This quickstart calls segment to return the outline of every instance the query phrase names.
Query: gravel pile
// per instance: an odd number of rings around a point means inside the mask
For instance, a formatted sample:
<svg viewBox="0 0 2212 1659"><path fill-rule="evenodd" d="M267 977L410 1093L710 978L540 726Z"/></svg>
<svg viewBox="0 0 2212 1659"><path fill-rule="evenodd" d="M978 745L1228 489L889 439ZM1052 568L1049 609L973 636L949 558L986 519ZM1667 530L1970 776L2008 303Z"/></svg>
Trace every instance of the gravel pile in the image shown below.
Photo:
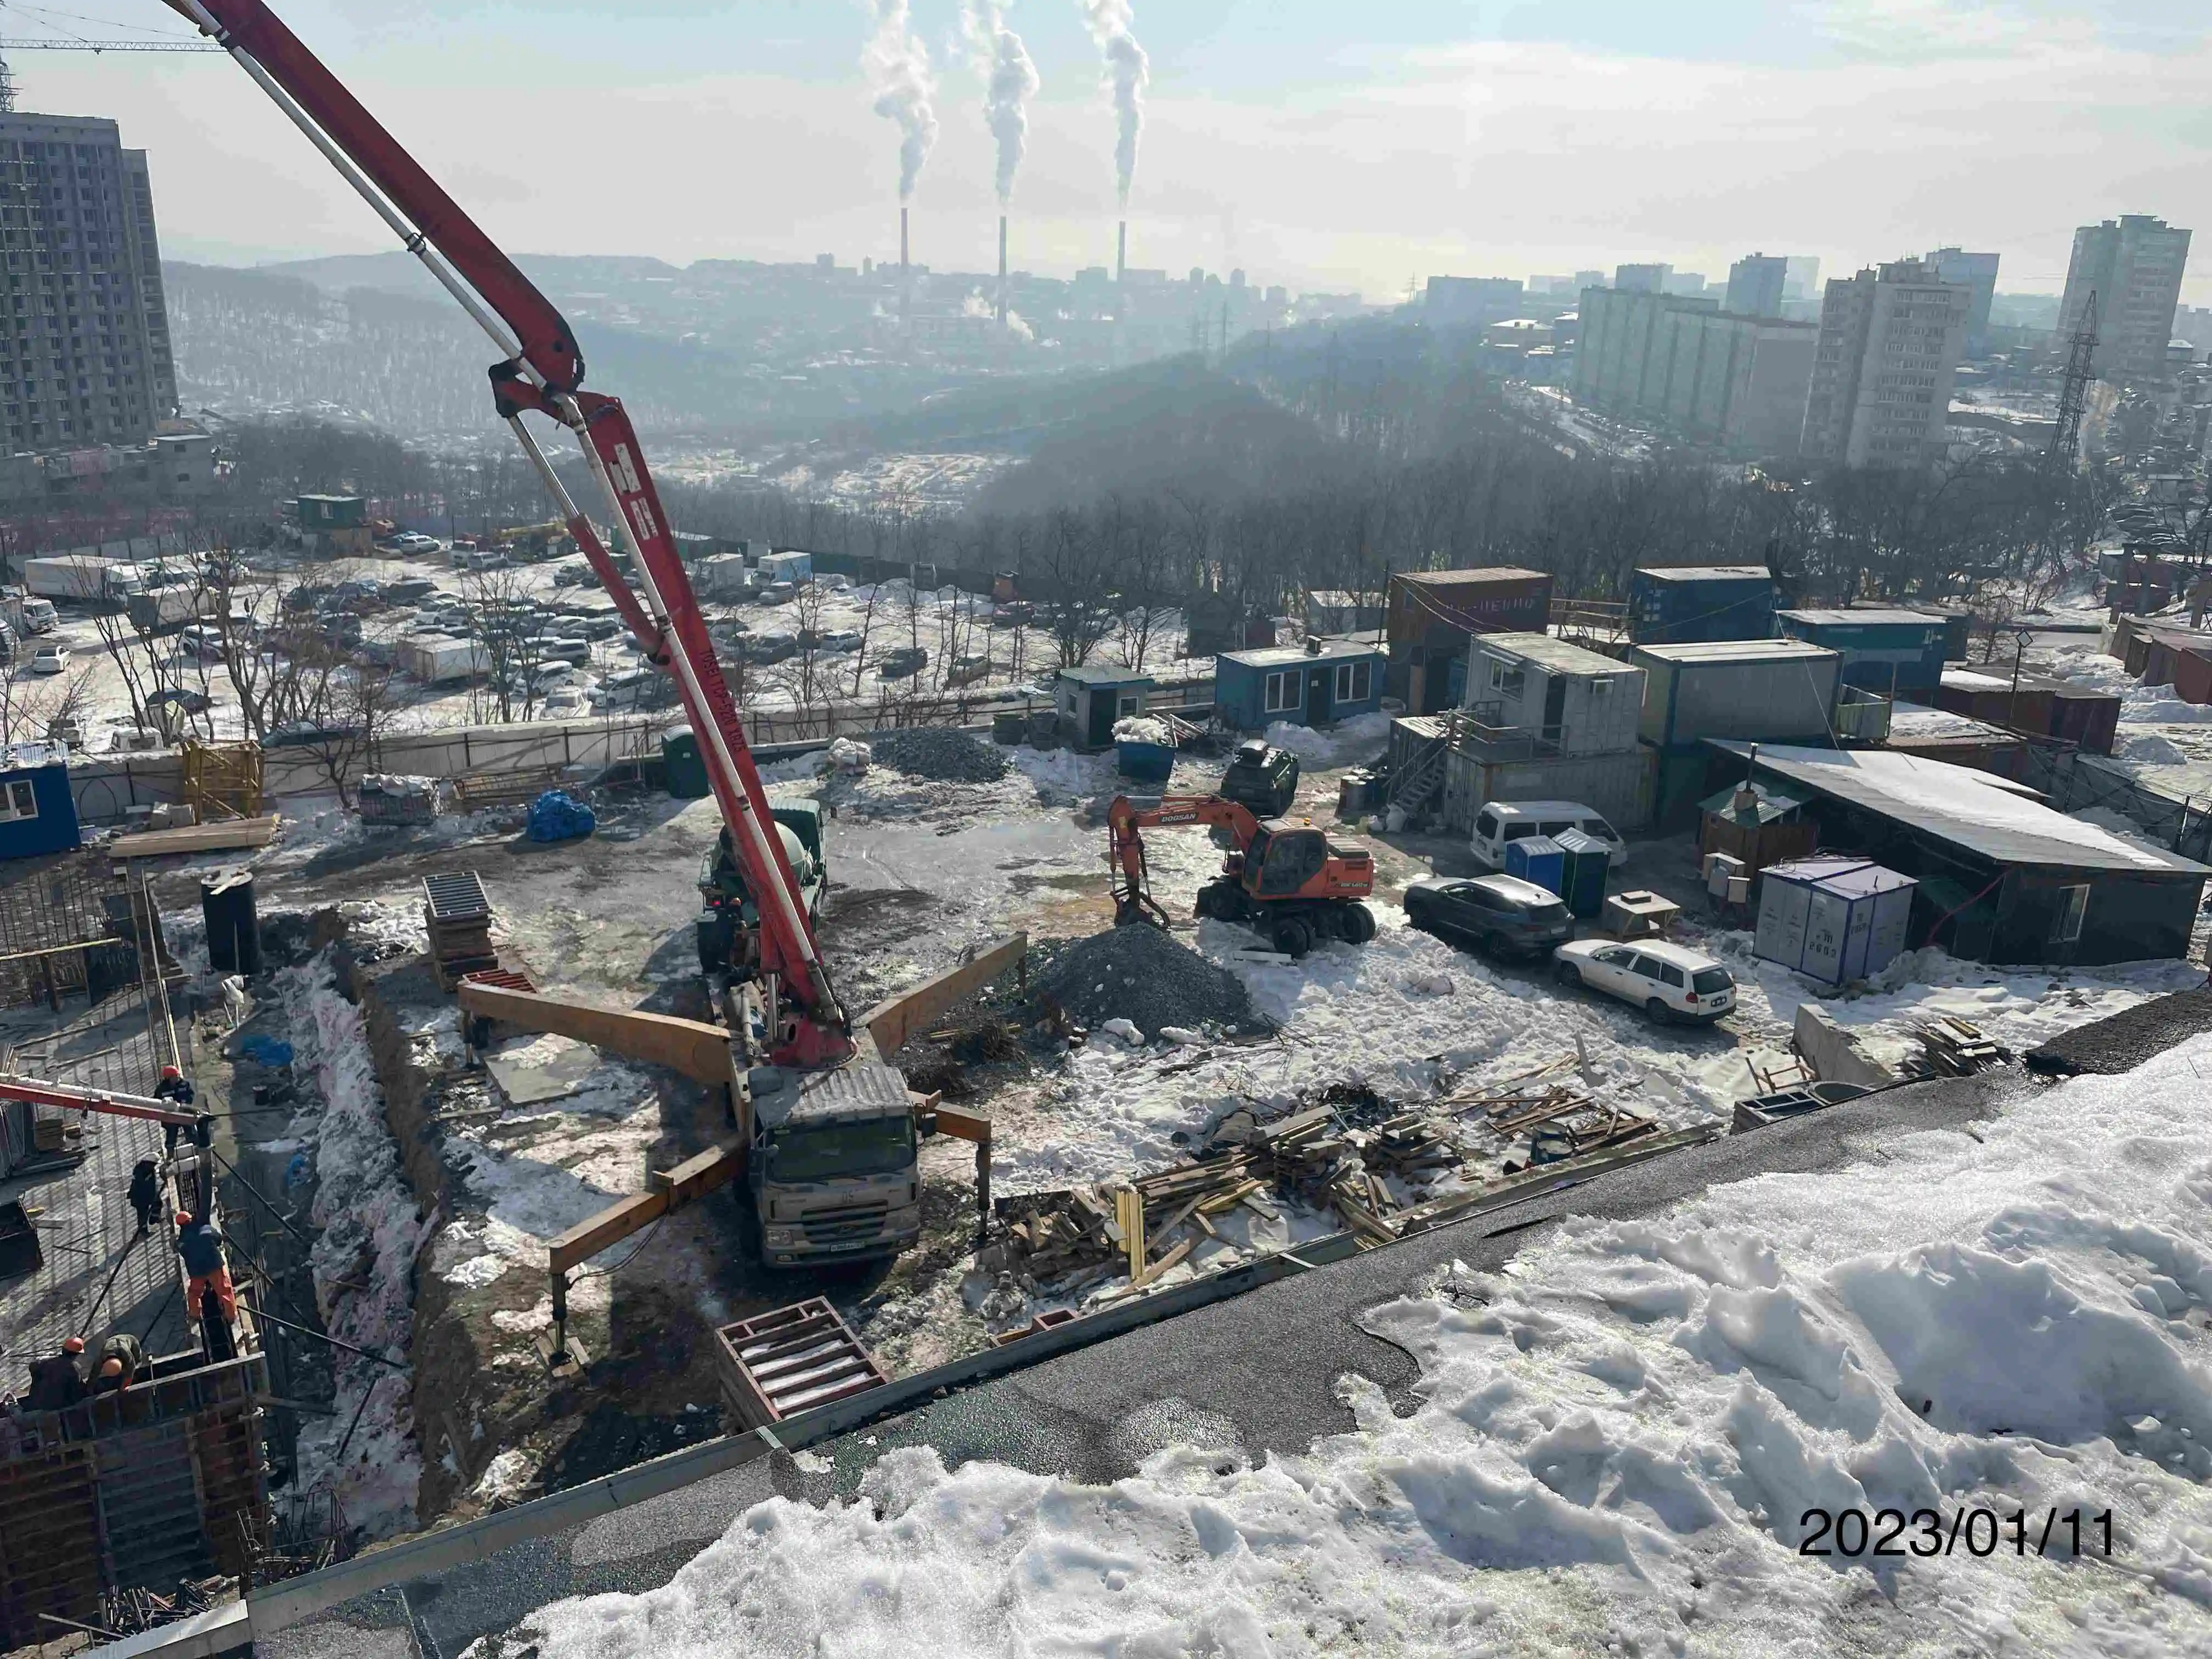
<svg viewBox="0 0 2212 1659"><path fill-rule="evenodd" d="M872 762L908 775L934 781L987 784L1001 779L1009 769L1009 763L1000 750L966 732L947 728L913 727L873 733L868 740Z"/></svg>
<svg viewBox="0 0 2212 1659"><path fill-rule="evenodd" d="M1205 960L1155 927L1139 924L1115 927L1057 949L1040 968L1033 953L1030 981L1034 996L1048 999L1085 1027L1096 1030L1112 1019L1127 1019L1149 1038L1157 1037L1164 1027L1209 1028L1256 1033L1267 1028L1255 1015L1243 985L1235 975Z"/></svg>

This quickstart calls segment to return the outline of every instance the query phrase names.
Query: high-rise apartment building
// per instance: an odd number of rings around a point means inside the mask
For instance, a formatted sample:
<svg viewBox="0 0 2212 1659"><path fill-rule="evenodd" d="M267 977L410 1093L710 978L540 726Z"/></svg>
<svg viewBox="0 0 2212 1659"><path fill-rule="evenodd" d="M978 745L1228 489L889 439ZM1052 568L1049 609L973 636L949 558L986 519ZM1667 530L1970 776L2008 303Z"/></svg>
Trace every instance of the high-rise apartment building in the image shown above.
<svg viewBox="0 0 2212 1659"><path fill-rule="evenodd" d="M1745 316L1779 318L1782 314L1789 262L1784 258L1755 252L1734 263L1730 267L1725 304L1729 313Z"/></svg>
<svg viewBox="0 0 2212 1659"><path fill-rule="evenodd" d="M1582 294L1571 391L1577 404L1654 425L1696 443L1748 459L1792 453L1798 441L1818 330L1812 325L1722 312L1712 299L1593 287Z"/></svg>
<svg viewBox="0 0 2212 1659"><path fill-rule="evenodd" d="M1925 258L1944 282L1968 288L1971 295L1965 343L1966 356L1978 357L1985 351L1991 309L2001 256L1994 252L1972 252L1953 246L1930 252Z"/></svg>
<svg viewBox="0 0 2212 1659"><path fill-rule="evenodd" d="M2077 330L2093 291L2099 299L2094 372L2104 379L2158 378L2163 375L2191 233L2146 216L2125 216L2076 230L2059 320L2060 336L2069 337Z"/></svg>
<svg viewBox="0 0 2212 1659"><path fill-rule="evenodd" d="M176 391L145 153L123 148L113 120L0 112L0 258L6 284L0 307L0 425L10 453L148 444L159 422L175 413Z"/></svg>
<svg viewBox="0 0 2212 1659"><path fill-rule="evenodd" d="M1425 293L1425 313L1431 325L1443 326L1478 326L1519 314L1524 303L1523 284L1520 279L1466 277L1443 276L1428 277Z"/></svg>
<svg viewBox="0 0 2212 1659"><path fill-rule="evenodd" d="M1820 259L1817 256L1787 256L1784 260L1785 269L1784 299L1815 299Z"/></svg>
<svg viewBox="0 0 2212 1659"><path fill-rule="evenodd" d="M1613 286L1617 290L1631 292L1663 293L1673 271L1670 264L1626 264L1616 267Z"/></svg>
<svg viewBox="0 0 2212 1659"><path fill-rule="evenodd" d="M1862 270L1850 279L1832 279L1826 284L1803 426L1802 450L1808 459L1858 466L1911 466L1929 465L1942 456L1954 373L1963 351L1972 290L1942 281L1933 264L1908 259Z"/></svg>

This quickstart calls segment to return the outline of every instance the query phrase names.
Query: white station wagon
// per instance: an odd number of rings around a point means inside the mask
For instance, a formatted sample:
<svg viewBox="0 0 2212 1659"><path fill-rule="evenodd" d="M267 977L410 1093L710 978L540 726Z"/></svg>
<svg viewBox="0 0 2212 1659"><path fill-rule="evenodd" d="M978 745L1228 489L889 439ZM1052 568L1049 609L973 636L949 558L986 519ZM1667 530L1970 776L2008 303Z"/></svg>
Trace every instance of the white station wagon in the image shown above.
<svg viewBox="0 0 2212 1659"><path fill-rule="evenodd" d="M1733 1011L1735 1001L1735 981L1729 969L1714 958L1683 945L1650 939L1626 943L1593 939L1563 945L1554 951L1555 975L1562 985L1587 987L1640 1006L1656 1022L1683 1021L1710 1023Z"/></svg>

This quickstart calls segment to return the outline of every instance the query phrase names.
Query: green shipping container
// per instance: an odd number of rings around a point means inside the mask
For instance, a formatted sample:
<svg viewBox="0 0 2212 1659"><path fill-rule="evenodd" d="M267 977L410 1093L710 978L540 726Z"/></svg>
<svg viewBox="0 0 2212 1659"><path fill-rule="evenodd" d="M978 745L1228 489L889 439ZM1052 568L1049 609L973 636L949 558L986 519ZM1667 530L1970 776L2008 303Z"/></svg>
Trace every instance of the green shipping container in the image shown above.
<svg viewBox="0 0 2212 1659"><path fill-rule="evenodd" d="M662 750L668 790L672 798L685 799L705 798L710 792L709 778L698 740L689 726L672 728L662 735Z"/></svg>
<svg viewBox="0 0 2212 1659"><path fill-rule="evenodd" d="M1560 887L1561 897L1573 916L1586 919L1595 918L1601 913L1605 901L1610 854L1607 844L1578 830L1568 829L1553 837L1565 856Z"/></svg>

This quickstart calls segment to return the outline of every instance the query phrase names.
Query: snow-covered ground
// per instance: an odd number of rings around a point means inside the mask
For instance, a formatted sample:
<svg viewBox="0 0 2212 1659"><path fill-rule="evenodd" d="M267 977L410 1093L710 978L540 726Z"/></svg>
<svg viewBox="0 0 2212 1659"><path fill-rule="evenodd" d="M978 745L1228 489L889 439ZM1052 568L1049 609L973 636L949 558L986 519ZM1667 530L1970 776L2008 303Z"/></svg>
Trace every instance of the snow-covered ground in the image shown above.
<svg viewBox="0 0 2212 1659"><path fill-rule="evenodd" d="M1112 1486L1091 1486L981 1461L948 1471L927 1448L886 1455L851 1504L761 1503L661 1589L562 1601L473 1652L599 1659L714 1654L1924 1653L2175 1653L2212 1647L2212 1357L2205 1350L2212 1291L2212 1038L2197 1038L2124 1078L2081 1079L2022 1098L1991 1123L1911 1137L1895 1156L1818 1175L1759 1176L1636 1222L1572 1221L1493 1277L1454 1267L1430 1291L1371 1310L1365 1325L1419 1358L1419 1406L1402 1418L1366 1379L1340 1379L1353 1429L1256 1462L1237 1447L1170 1448Z"/></svg>
<svg viewBox="0 0 2212 1659"><path fill-rule="evenodd" d="M2179 798L2212 798L2212 706L2180 702L2171 686L2148 688L2127 673L2121 661L2102 653L2093 641L2061 647L2051 657L2048 670L2057 677L2120 696L2123 701L2112 758L2138 781Z"/></svg>

